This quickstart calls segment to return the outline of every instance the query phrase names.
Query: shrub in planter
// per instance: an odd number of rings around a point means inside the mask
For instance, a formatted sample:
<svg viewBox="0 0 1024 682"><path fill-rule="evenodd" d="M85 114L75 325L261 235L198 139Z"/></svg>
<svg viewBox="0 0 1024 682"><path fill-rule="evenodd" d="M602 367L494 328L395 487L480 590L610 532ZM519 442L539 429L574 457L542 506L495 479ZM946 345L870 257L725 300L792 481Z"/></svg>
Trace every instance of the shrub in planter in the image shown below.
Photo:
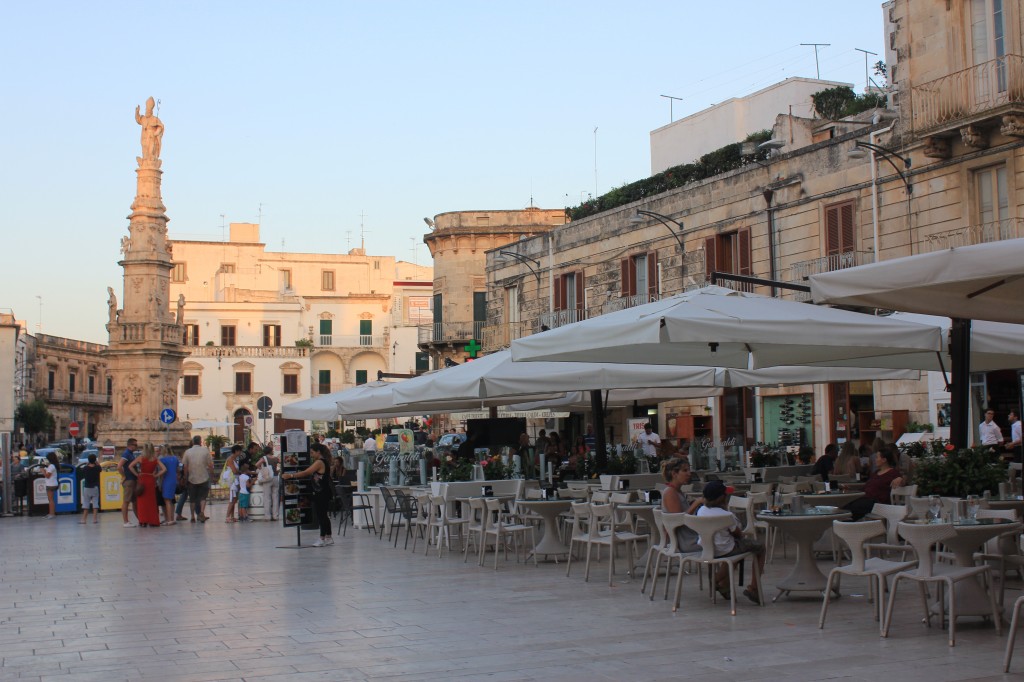
<svg viewBox="0 0 1024 682"><path fill-rule="evenodd" d="M961 497L968 495L980 495L987 491L996 494L999 483L1007 480L1007 464L986 446L948 451L941 455L930 454L916 459L914 469L914 481L918 486L918 496L936 494L944 496Z"/></svg>

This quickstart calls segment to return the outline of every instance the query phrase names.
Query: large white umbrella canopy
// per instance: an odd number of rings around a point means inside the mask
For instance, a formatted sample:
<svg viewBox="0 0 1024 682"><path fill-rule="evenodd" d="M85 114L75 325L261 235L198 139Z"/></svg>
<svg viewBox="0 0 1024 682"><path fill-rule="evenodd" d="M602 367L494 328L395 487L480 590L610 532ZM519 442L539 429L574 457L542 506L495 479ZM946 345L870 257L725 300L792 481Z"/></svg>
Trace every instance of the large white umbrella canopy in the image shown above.
<svg viewBox="0 0 1024 682"><path fill-rule="evenodd" d="M718 286L708 286L641 306L629 308L515 340L510 350L515 361L556 361L638 363L755 369L780 365L826 364L857 360L860 366L875 367L870 358L905 353L935 352L941 348L941 333L936 327L740 292Z"/></svg>
<svg viewBox="0 0 1024 682"><path fill-rule="evenodd" d="M356 399L377 389L392 385L382 381L374 381L348 389L318 396L308 399L285 404L282 408L282 417L289 419L322 420L335 420L339 417L338 400Z"/></svg>
<svg viewBox="0 0 1024 682"><path fill-rule="evenodd" d="M889 260L810 276L811 297L817 303L881 308L967 319L996 321L1024 324L1024 239L1019 238L954 248Z"/></svg>
<svg viewBox="0 0 1024 682"><path fill-rule="evenodd" d="M715 369L710 367L672 367L649 365L625 365L614 363L566 363L562 362L514 363L510 351L505 350L480 358L472 362L445 369L395 384L393 391L395 405L460 400L497 401L493 404L508 404L529 398L535 400L550 398L565 392L619 388L671 388L715 385Z"/></svg>

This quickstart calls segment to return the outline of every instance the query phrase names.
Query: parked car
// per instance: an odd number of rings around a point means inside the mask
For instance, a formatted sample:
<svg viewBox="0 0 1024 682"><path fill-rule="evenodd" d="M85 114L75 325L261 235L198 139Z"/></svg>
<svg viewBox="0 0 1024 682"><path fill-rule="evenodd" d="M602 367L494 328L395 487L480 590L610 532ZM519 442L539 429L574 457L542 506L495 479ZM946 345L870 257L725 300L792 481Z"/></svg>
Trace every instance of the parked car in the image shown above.
<svg viewBox="0 0 1024 682"><path fill-rule="evenodd" d="M466 435L458 433L448 433L442 435L437 441L435 445L435 456L440 458L447 454L454 452L466 439Z"/></svg>
<svg viewBox="0 0 1024 682"><path fill-rule="evenodd" d="M387 435L382 448L384 452L398 452L400 449L400 441L398 433Z"/></svg>
<svg viewBox="0 0 1024 682"><path fill-rule="evenodd" d="M57 447L48 446L44 448L39 448L35 451L36 459L41 459L46 461L48 454L52 453L56 454L59 462L64 462L68 461L68 451Z"/></svg>
<svg viewBox="0 0 1024 682"><path fill-rule="evenodd" d="M88 459L89 455L95 455L99 463L101 460L101 456L99 450L94 448L90 448L82 451L79 455L77 460L76 465L83 465L88 463ZM112 456L109 458L112 459Z"/></svg>

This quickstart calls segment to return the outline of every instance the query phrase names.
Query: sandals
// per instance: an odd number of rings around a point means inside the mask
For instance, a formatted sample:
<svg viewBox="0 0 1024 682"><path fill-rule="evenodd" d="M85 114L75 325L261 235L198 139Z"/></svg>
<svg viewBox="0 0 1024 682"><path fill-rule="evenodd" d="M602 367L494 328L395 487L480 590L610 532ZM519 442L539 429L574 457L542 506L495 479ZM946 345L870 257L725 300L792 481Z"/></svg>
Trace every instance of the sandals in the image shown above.
<svg viewBox="0 0 1024 682"><path fill-rule="evenodd" d="M728 586L716 586L716 590L718 594L727 600L731 600L731 591Z"/></svg>
<svg viewBox="0 0 1024 682"><path fill-rule="evenodd" d="M743 595L747 597L750 601L758 605L762 604L761 603L759 593L747 588L743 590Z"/></svg>
<svg viewBox="0 0 1024 682"><path fill-rule="evenodd" d="M225 519L225 523L235 523L236 521L237 520L233 517L228 517Z"/></svg>

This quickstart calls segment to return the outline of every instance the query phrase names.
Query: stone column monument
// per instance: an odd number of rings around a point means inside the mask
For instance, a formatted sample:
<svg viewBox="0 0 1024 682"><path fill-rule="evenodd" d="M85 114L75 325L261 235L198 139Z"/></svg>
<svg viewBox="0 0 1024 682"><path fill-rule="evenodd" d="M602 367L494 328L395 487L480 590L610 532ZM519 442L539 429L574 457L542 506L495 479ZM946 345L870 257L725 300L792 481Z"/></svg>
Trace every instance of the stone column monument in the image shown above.
<svg viewBox="0 0 1024 682"><path fill-rule="evenodd" d="M129 220L129 235L121 238L122 260L118 261L124 270L121 308L113 288L108 286L108 321L109 345L106 351L113 388L111 418L98 426L98 440L102 443L112 441L119 449L133 436L141 443L170 444L176 451L189 446L190 425L179 420L167 427L159 418L163 410L169 408L177 412L177 391L183 360L188 354L183 344L183 297L174 303L169 300L170 278L173 265L167 238L167 218L161 196L161 161L159 157L164 129L163 123L154 113L155 99L149 97L144 115L136 107L135 120L141 127L142 156L137 158L137 190Z"/></svg>

